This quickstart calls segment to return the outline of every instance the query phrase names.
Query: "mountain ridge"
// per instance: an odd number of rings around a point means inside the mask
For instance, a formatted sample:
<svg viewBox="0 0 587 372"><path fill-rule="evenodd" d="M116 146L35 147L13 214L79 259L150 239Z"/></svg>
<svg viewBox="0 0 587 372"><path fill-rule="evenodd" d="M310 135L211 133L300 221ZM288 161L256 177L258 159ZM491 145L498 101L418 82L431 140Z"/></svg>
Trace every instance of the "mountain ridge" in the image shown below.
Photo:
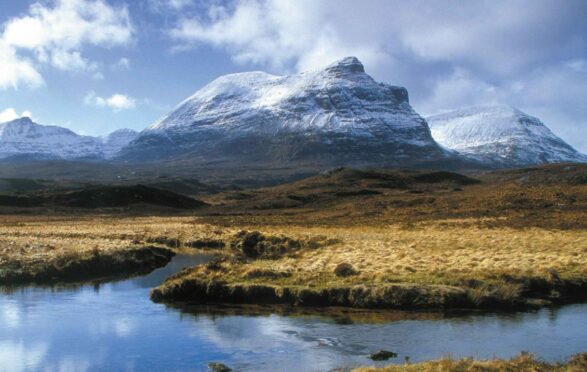
<svg viewBox="0 0 587 372"><path fill-rule="evenodd" d="M42 160L59 159L69 160L80 159L108 159L114 156L119 150L136 136L137 132L130 129L119 129L103 137L84 136L76 133L69 129L53 125L42 125L35 123L30 117L23 117L11 121L0 123L0 159L38 159Z"/></svg>
<svg viewBox="0 0 587 372"><path fill-rule="evenodd" d="M557 136L539 119L511 106L505 105L483 105L464 108L433 116L427 118L433 137L442 145L472 159L489 165L505 167L512 167L548 163L575 162L587 162L587 156L579 152Z"/></svg>
<svg viewBox="0 0 587 372"><path fill-rule="evenodd" d="M36 124L29 118L22 118L0 124L0 161L5 162L50 161L55 160L103 162L114 167L128 167L130 174L133 168L158 166L162 169L233 169L284 170L311 173L339 167L403 167L457 169L474 169L521 166L557 162L587 162L587 158L555 135L538 119L510 106L502 105L485 105L459 109L425 119L412 108L406 88L375 81L356 57L346 57L321 69L283 76L257 71L223 75L212 81L181 102L172 110L139 133L130 129L120 129L101 137L82 136L66 128Z"/></svg>
<svg viewBox="0 0 587 372"><path fill-rule="evenodd" d="M286 165L312 162L325 167L367 165L404 166L433 160L454 160L455 156L441 148L433 139L425 120L413 110L409 103L408 93L405 88L377 82L368 75L360 61L354 57L347 57L319 70L284 76L278 76L260 72L232 74L219 77L182 102L169 113L141 132L137 138L122 150L120 158L126 160L154 160L189 159L194 162L229 164L252 162L259 164Z"/></svg>

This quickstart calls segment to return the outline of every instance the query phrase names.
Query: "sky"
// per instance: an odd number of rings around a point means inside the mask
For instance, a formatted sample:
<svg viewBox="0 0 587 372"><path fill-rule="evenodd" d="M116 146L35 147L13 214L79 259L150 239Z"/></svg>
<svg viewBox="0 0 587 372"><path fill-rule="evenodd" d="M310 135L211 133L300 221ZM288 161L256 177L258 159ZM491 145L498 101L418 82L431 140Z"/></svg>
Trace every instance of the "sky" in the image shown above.
<svg viewBox="0 0 587 372"><path fill-rule="evenodd" d="M0 121L28 115L39 123L61 125L83 134L102 135L120 128L143 129L207 83L223 74L255 70L284 74L320 68L346 56L357 56L376 80L407 87L413 107L422 115L431 115L470 105L507 104L538 117L558 135L583 152L587 152L587 0L442 0L294 0L0 0Z"/></svg>

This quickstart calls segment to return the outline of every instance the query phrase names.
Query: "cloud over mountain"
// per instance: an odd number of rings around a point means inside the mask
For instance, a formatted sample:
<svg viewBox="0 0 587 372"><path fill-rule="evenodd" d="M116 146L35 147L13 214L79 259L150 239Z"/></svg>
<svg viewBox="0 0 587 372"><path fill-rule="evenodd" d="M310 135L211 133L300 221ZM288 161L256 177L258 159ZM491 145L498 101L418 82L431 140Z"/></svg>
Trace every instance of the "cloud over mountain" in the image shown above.
<svg viewBox="0 0 587 372"><path fill-rule="evenodd" d="M575 104L577 99L587 94L587 22L587 4L582 1L567 1L564 5L554 0L488 1L465 2L457 1L434 2L426 1L363 1L339 0L286 2L277 0L230 1L227 5L212 4L206 12L180 18L168 34L182 48L210 45L227 52L236 62L257 64L279 73L291 70L300 71L322 67L332 60L347 55L356 55L370 68L369 72L379 80L390 81L410 88L415 106L427 115L474 104L507 103L538 113L565 137L586 150L587 140L580 140L587 115L587 106Z"/></svg>

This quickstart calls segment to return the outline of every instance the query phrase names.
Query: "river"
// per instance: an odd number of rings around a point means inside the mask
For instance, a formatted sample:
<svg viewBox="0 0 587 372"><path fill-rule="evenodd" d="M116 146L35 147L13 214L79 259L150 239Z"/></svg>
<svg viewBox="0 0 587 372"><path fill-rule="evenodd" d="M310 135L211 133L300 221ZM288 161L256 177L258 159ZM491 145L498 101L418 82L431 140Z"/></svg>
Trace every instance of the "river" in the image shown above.
<svg viewBox="0 0 587 372"><path fill-rule="evenodd" d="M166 277L184 267L210 260L207 256L177 255L170 264L145 276L121 281L100 284L46 288L28 287L0 291L0 371L171 371L207 371L207 363L215 361L221 362L238 371L327 371L340 367L374 364L368 357L369 353L382 349L391 350L399 354L393 362L403 363L406 356L413 362L437 358L442 356L488 358L509 358L522 351L533 352L549 361L562 361L574 353L587 351L587 305L582 304L519 313L440 313L341 311L282 315L288 309L256 308L252 309L187 307L173 308L150 302L149 289L158 284Z"/></svg>

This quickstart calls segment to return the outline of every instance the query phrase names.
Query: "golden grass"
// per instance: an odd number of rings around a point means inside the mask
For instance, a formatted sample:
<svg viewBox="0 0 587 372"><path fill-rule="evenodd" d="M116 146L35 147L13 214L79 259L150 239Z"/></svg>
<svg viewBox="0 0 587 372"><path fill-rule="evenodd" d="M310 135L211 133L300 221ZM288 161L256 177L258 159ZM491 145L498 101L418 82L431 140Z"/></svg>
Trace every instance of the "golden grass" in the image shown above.
<svg viewBox="0 0 587 372"><path fill-rule="evenodd" d="M500 359L478 361L468 358L455 360L448 358L420 363L399 365L391 365L382 368L370 367L365 367L354 369L353 372L459 372L473 371L480 372L579 372L587 370L587 353L574 355L568 363L560 363L552 364L537 360L532 354L524 353L516 357L509 360L498 360Z"/></svg>
<svg viewBox="0 0 587 372"><path fill-rule="evenodd" d="M302 238L321 235L336 239L341 243L314 249L305 249L293 255L276 260L255 260L232 268L230 274L237 277L253 270L272 270L278 272L292 272L293 276L280 278L277 283L326 285L331 284L371 284L404 282L426 284L454 284L473 279L491 282L507 275L515 277L550 277L553 270L564 279L587 278L587 230L548 230L536 228L523 229L497 228L490 229L471 226L444 226L427 224L409 229L394 225L382 227L319 227L273 226L269 227L249 226L271 235L281 234L294 238ZM358 271L358 275L341 278L333 274L337 264L348 262ZM258 280L267 281L266 277ZM515 289L503 288L510 291Z"/></svg>
<svg viewBox="0 0 587 372"><path fill-rule="evenodd" d="M44 266L59 267L70 261L86 261L97 255L110 255L131 250L139 246L150 245L149 241L158 237L171 237L182 240L199 239L213 236L222 238L223 234L228 234L226 229L219 230L190 217L175 218L171 217L159 218L143 217L91 216L0 216L0 275L4 271L25 271L29 269L42 270Z"/></svg>
<svg viewBox="0 0 587 372"><path fill-rule="evenodd" d="M540 280L587 281L587 231L583 229L558 230L537 228L481 227L476 219L460 219L419 222L408 227L404 225L375 223L361 226L303 226L292 224L252 224L247 216L228 216L218 225L207 224L208 218L189 216L171 217L91 216L0 216L0 270L15 265L24 266L44 261L130 249L139 245L147 245L159 238L176 240L180 242L180 249L193 249L182 246L189 241L205 239L230 242L240 229L258 230L268 235L282 235L303 241L322 236L335 242L317 247L306 246L277 259L259 259L224 263L223 270L211 272L201 269L193 271L192 276L213 278L231 283L240 283L317 288L361 285L376 286L390 284L445 285L468 289L469 296L482 298L489 292L503 301L519 298L524 280ZM349 263L359 273L344 277L335 275L335 268L342 263ZM231 255L231 250L227 247L226 254Z"/></svg>

